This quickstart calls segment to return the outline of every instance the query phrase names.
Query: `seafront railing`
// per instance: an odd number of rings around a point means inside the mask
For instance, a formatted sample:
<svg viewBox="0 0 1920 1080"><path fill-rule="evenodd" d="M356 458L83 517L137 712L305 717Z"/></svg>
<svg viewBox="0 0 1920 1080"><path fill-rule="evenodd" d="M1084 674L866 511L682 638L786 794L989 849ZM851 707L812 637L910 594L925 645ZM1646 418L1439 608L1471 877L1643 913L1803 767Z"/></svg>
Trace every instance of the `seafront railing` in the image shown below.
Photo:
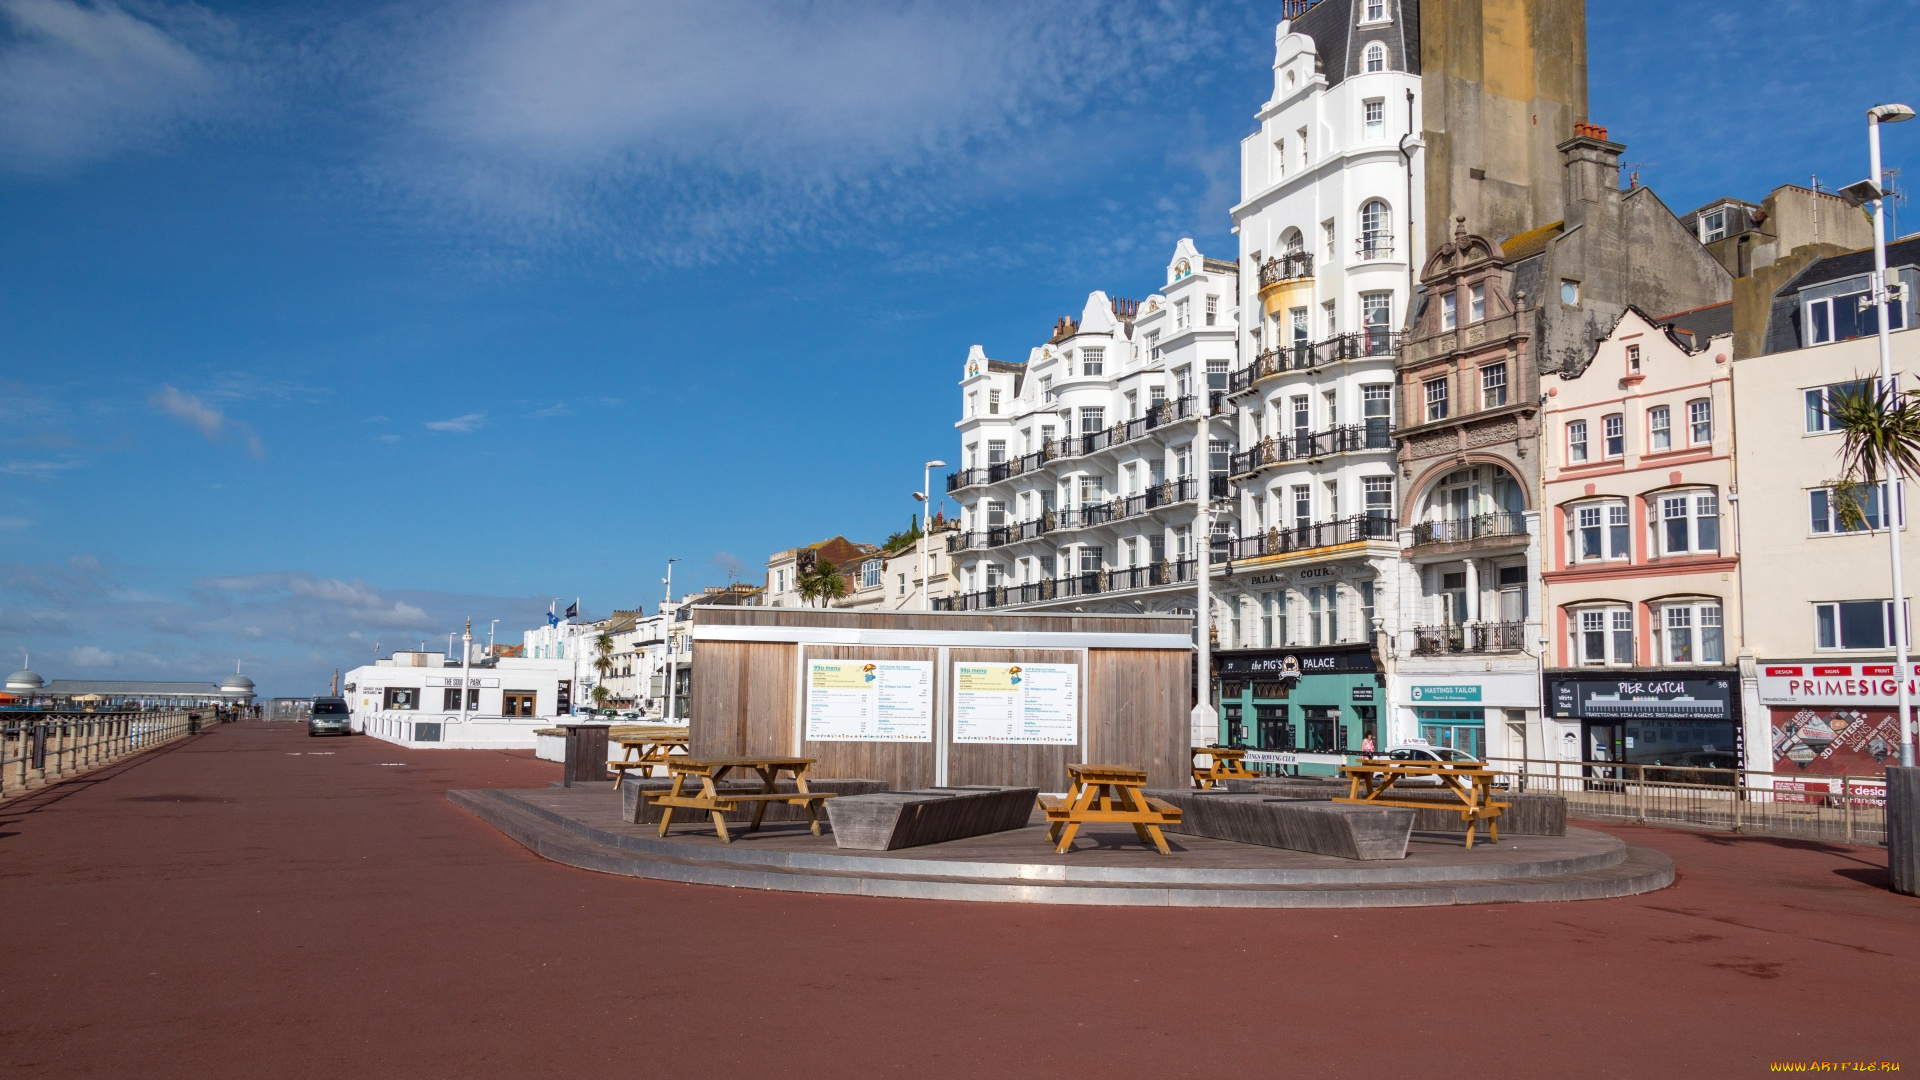
<svg viewBox="0 0 1920 1080"><path fill-rule="evenodd" d="M13 796L83 774L193 734L212 721L214 714L183 711L159 712L89 713L23 713L0 716L0 797Z"/></svg>

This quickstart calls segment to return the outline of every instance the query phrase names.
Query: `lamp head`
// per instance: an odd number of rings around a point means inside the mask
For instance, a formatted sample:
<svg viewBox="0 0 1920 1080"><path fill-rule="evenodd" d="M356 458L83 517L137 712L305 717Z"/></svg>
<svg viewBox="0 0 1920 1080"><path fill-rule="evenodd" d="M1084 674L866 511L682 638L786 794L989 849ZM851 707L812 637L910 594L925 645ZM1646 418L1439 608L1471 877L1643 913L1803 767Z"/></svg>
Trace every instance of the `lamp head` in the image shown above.
<svg viewBox="0 0 1920 1080"><path fill-rule="evenodd" d="M1882 198L1885 193L1872 179L1866 179L1842 188L1837 194L1851 206L1858 207Z"/></svg>
<svg viewBox="0 0 1920 1080"><path fill-rule="evenodd" d="M947 463L939 460L925 462L925 467L930 468L945 467Z"/></svg>
<svg viewBox="0 0 1920 1080"><path fill-rule="evenodd" d="M912 497L917 501L922 502L927 502L927 495L921 492L911 492Z"/></svg>
<svg viewBox="0 0 1920 1080"><path fill-rule="evenodd" d="M1879 123L1894 123L1912 119L1915 115L1915 109L1905 105L1894 103L1887 103L1874 106L1868 110L1869 117Z"/></svg>

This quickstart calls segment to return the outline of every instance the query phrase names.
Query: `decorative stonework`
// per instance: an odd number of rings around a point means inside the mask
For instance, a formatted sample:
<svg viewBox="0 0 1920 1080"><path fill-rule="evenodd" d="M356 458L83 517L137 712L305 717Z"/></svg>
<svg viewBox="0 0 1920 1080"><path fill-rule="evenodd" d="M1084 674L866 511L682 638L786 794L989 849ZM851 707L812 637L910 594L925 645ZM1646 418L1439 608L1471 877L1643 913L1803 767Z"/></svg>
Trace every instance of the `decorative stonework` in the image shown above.
<svg viewBox="0 0 1920 1080"><path fill-rule="evenodd" d="M1469 428L1466 434L1466 442L1469 447L1483 447L1517 440L1519 435L1518 422L1510 417L1494 423Z"/></svg>
<svg viewBox="0 0 1920 1080"><path fill-rule="evenodd" d="M1486 336L1486 327L1484 323L1480 323L1468 327L1465 331L1465 344L1470 347L1484 343Z"/></svg>
<svg viewBox="0 0 1920 1080"><path fill-rule="evenodd" d="M1458 446L1458 434L1452 430L1420 436L1407 441L1410 457L1419 458L1439 456L1450 452Z"/></svg>

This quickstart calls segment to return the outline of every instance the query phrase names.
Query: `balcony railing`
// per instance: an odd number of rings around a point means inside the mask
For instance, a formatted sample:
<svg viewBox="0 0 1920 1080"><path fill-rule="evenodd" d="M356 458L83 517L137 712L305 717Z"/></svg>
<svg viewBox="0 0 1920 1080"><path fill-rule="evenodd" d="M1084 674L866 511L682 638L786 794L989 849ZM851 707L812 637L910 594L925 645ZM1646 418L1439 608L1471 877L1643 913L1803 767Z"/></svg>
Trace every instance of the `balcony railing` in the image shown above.
<svg viewBox="0 0 1920 1080"><path fill-rule="evenodd" d="M1365 233L1356 239L1356 248L1360 259L1365 260L1391 259L1393 254L1393 236L1389 233Z"/></svg>
<svg viewBox="0 0 1920 1080"><path fill-rule="evenodd" d="M977 591L934 600L935 611L970 611L1027 605L1067 598L1124 593L1191 582L1195 579L1195 560L1167 561L1127 569L1086 571L1031 583L998 585Z"/></svg>
<svg viewBox="0 0 1920 1080"><path fill-rule="evenodd" d="M1501 512L1456 519L1417 523L1413 528L1413 545L1418 546L1433 544L1455 543L1492 538L1515 538L1528 536L1524 515L1519 513Z"/></svg>
<svg viewBox="0 0 1920 1080"><path fill-rule="evenodd" d="M1524 647L1525 622L1506 622L1502 623L1454 624L1414 628L1414 654L1424 656L1470 653L1497 653L1523 651Z"/></svg>
<svg viewBox="0 0 1920 1080"><path fill-rule="evenodd" d="M1359 425L1345 425L1314 432L1299 432L1284 436L1269 436L1248 450L1231 456L1231 474L1243 475L1271 465L1347 452L1393 449L1393 442L1388 421L1382 417Z"/></svg>
<svg viewBox="0 0 1920 1080"><path fill-rule="evenodd" d="M1402 335L1385 329L1372 329L1355 333L1341 334L1316 342L1304 342L1267 349L1258 354L1254 362L1229 374L1228 393L1239 393L1252 387L1258 380L1287 372L1311 370L1339 362L1370 357L1392 357L1399 346Z"/></svg>
<svg viewBox="0 0 1920 1080"><path fill-rule="evenodd" d="M970 468L951 473L947 478L947 489L949 492L986 482L987 470L976 468Z"/></svg>
<svg viewBox="0 0 1920 1080"><path fill-rule="evenodd" d="M1120 517L1133 517L1158 507L1192 501L1197 493L1197 481L1191 478L1166 481L1150 487L1143 493L1127 497L1122 502Z"/></svg>
<svg viewBox="0 0 1920 1080"><path fill-rule="evenodd" d="M1236 538L1229 545L1228 557L1237 560L1285 554L1366 540L1394 538L1396 531L1394 519L1390 516L1361 514L1346 518L1285 528L1270 528L1264 533Z"/></svg>
<svg viewBox="0 0 1920 1080"><path fill-rule="evenodd" d="M1303 252L1295 252L1282 256L1269 258L1259 269L1259 284L1262 288L1294 280L1312 278L1314 274L1314 256Z"/></svg>

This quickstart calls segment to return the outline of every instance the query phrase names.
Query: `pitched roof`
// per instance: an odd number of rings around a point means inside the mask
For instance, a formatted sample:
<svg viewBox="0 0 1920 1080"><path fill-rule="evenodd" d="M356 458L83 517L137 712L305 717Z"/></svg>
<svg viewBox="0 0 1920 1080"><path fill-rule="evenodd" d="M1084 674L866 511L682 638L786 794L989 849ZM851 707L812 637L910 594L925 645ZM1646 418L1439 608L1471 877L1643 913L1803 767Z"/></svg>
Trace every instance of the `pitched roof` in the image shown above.
<svg viewBox="0 0 1920 1080"><path fill-rule="evenodd" d="M1670 325L1676 330L1691 334L1697 347L1713 337L1729 335L1734 332L1734 318L1732 301L1726 301L1650 320L1658 325Z"/></svg>
<svg viewBox="0 0 1920 1080"><path fill-rule="evenodd" d="M1554 238L1564 232L1565 221L1558 221L1512 236L1501 242L1502 253L1505 260L1510 263L1542 252Z"/></svg>

